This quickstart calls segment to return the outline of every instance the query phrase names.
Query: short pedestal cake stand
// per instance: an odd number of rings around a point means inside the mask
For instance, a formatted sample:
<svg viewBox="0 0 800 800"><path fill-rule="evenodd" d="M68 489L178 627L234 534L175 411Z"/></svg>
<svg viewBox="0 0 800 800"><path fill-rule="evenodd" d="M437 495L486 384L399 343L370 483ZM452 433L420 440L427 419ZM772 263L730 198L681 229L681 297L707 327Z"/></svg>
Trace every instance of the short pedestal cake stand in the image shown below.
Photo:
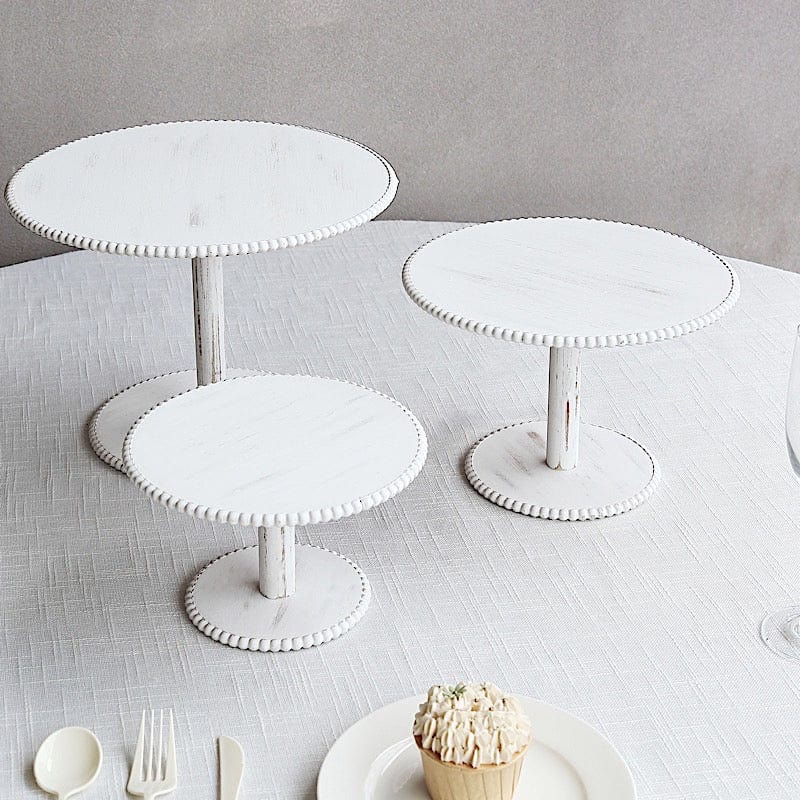
<svg viewBox="0 0 800 800"><path fill-rule="evenodd" d="M295 543L295 526L332 521L366 510L398 494L417 476L425 460L427 448L425 433L413 415L393 399L375 391L343 381L311 376L261 375L235 378L195 388L164 402L144 414L129 431L123 447L125 471L138 486L166 506L206 520L257 527L259 543L212 560L192 581L186 593L186 608L192 622L210 638L238 649L266 651L295 650L318 645L342 635L362 617L370 600L370 586L364 574L353 562L329 550Z"/></svg>
<svg viewBox="0 0 800 800"><path fill-rule="evenodd" d="M683 335L716 321L738 300L739 284L734 272L720 257L703 246L673 234L628 224L586 219L542 218L499 221L460 229L425 244L407 259L403 272L405 290L418 305L441 320L464 329L503 340L550 347L548 419L510 425L485 436L467 453L466 472L471 485L483 496L502 507L530 516L564 520L581 520L608 517L634 508L651 495L661 475L656 462L646 448L623 433L585 423L579 427L581 349L648 343Z"/></svg>
<svg viewBox="0 0 800 800"><path fill-rule="evenodd" d="M90 440L98 456L117 469L122 469L121 449L124 438L134 420L155 403L191 388L253 371L225 369L222 257L265 252L312 242L349 230L375 217L391 203L398 184L390 164L367 147L341 137L302 127L266 122L226 121L195 121L149 125L94 135L51 150L29 162L14 175L6 188L6 198L14 218L37 234L73 247L137 257L191 259L194 296L196 369L171 373L138 383L120 392L99 408L89 425Z"/></svg>

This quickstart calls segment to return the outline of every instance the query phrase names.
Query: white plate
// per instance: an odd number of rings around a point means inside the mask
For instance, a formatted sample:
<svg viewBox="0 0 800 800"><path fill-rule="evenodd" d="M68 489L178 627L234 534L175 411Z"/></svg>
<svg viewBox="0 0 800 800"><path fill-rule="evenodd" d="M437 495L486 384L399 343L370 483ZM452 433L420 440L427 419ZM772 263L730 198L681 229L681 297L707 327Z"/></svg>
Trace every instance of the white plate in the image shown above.
<svg viewBox="0 0 800 800"><path fill-rule="evenodd" d="M517 697L531 719L534 741L527 754L514 800L636 800L636 791L628 766L610 742L585 722L556 708L527 697ZM335 743L324 760L317 782L317 800L430 800L424 784L420 757L410 732L414 716L424 697L411 697L386 706L365 717L348 729Z"/></svg>

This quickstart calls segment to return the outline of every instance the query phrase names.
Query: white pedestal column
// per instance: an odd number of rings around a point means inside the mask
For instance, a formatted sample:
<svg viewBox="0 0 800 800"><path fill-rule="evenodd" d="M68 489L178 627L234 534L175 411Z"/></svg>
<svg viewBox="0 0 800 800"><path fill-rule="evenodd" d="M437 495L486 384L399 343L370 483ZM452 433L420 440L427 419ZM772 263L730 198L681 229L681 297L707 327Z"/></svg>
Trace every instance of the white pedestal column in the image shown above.
<svg viewBox="0 0 800 800"><path fill-rule="evenodd" d="M361 619L370 602L371 590L366 576L353 562L334 552L318 547L294 544L293 528L259 528L259 544L229 553L208 564L192 581L186 593L186 609L192 623L205 635L216 641L238 649L267 652L297 650L319 645L340 637ZM291 569L288 557L280 564L280 545L291 540ZM286 592L283 596L266 597L267 592ZM295 568L298 581L294 587ZM287 585L291 574L292 586Z"/></svg>
<svg viewBox="0 0 800 800"><path fill-rule="evenodd" d="M580 411L580 350L576 348L550 347L550 355L546 456L546 465L552 469L563 470L575 469L578 462Z"/></svg>
<svg viewBox="0 0 800 800"><path fill-rule="evenodd" d="M295 531L291 525L281 527L258 527L259 561L259 589L262 595L271 599L286 598L295 593Z"/></svg>
<svg viewBox="0 0 800 800"><path fill-rule="evenodd" d="M224 380L225 376L224 309L223 284L223 274L221 261L217 257L192 258L192 261L197 384L204 385Z"/></svg>
<svg viewBox="0 0 800 800"><path fill-rule="evenodd" d="M465 468L468 480L477 491L493 503L529 516L562 520L586 520L612 516L633 509L651 495L660 478L658 466L648 451L631 437L600 426L580 422L580 348L552 347L550 351L548 419L514 424L493 432L476 443L467 455Z"/></svg>

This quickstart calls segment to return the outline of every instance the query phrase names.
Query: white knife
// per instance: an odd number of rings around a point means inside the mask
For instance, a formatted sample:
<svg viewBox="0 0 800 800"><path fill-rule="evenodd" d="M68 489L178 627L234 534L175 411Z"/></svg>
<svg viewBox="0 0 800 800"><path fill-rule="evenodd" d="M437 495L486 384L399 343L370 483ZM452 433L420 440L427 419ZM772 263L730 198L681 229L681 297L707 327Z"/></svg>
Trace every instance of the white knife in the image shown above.
<svg viewBox="0 0 800 800"><path fill-rule="evenodd" d="M244 762L243 750L237 741L229 737L221 736L218 740L219 772L219 800L237 800L243 772Z"/></svg>

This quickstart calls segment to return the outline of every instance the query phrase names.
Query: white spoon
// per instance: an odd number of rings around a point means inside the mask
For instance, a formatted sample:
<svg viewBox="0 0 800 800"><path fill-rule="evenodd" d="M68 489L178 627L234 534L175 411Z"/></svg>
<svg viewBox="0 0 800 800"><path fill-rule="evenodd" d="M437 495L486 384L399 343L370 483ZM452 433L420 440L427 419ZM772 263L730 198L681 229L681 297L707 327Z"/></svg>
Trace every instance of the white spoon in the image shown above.
<svg viewBox="0 0 800 800"><path fill-rule="evenodd" d="M96 779L102 764L102 747L92 731L79 727L67 727L58 730L49 735L41 745L36 755L33 768L36 781L40 788L62 800L70 797L86 788Z"/></svg>

